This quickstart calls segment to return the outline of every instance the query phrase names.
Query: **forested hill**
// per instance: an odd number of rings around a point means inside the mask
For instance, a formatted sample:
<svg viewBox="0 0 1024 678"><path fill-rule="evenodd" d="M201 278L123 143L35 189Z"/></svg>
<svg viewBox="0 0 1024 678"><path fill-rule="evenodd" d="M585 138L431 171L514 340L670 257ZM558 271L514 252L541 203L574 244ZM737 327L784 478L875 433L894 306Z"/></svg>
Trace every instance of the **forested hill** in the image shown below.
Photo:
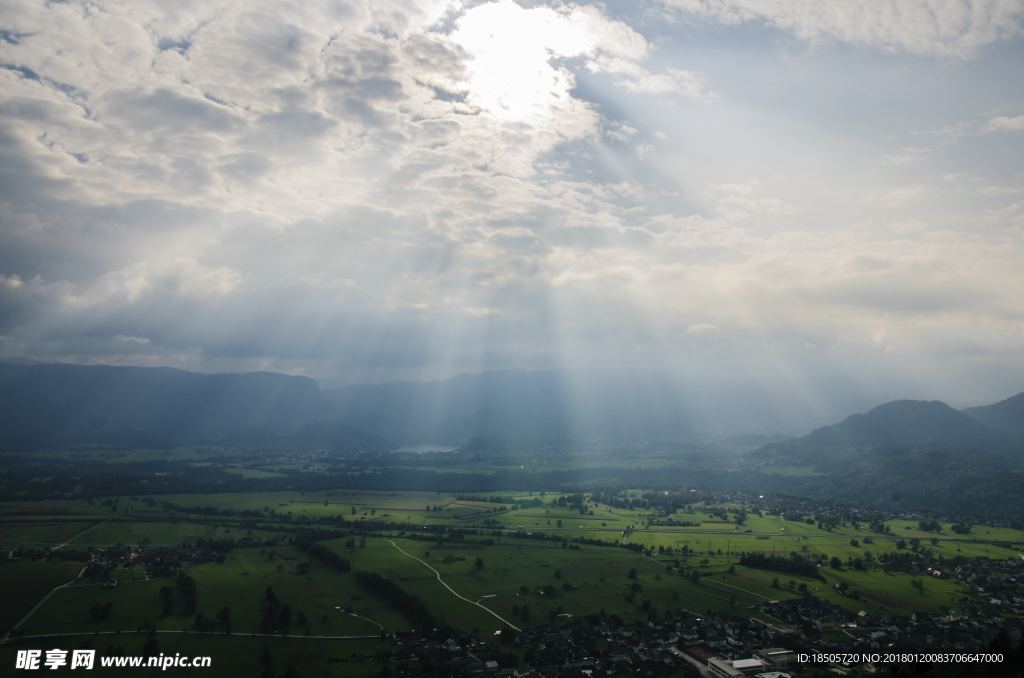
<svg viewBox="0 0 1024 678"><path fill-rule="evenodd" d="M833 446L940 446L955 449L972 449L985 450L1002 449L1008 442L1005 436L968 415L940 401L899 400L881 405L863 414L854 414L838 424L818 429L805 438L804 442L812 445Z"/></svg>
<svg viewBox="0 0 1024 678"><path fill-rule="evenodd" d="M966 512L990 512L1003 507L1019 507L1024 499L1021 472L1024 468L1024 443L1007 429L990 426L981 421L1009 422L1009 417L998 417L1021 399L1021 395L995 405L960 412L939 401L895 401L849 417L839 423L816 430L801 438L768 445L749 454L753 468L767 469L790 466L812 469L814 474L789 479L790 491L842 501L864 500L868 496L873 502L903 508L954 509Z"/></svg>
<svg viewBox="0 0 1024 678"><path fill-rule="evenodd" d="M1008 436L1015 441L1024 443L1024 392L992 405L965 409L964 413L981 423Z"/></svg>
<svg viewBox="0 0 1024 678"><path fill-rule="evenodd" d="M803 437L766 446L762 455L779 457L790 463L807 464L823 467L836 465L847 466L861 463L865 453L878 453L883 451L946 450L958 457L983 463L1020 462L1021 441L1008 433L1008 427L998 428L982 422L987 418L999 424L1007 420L996 415L1004 413L1005 404L1021 400L1021 395L995 405L959 411L940 401L899 400L881 405L865 413L852 415L837 424L820 428Z"/></svg>

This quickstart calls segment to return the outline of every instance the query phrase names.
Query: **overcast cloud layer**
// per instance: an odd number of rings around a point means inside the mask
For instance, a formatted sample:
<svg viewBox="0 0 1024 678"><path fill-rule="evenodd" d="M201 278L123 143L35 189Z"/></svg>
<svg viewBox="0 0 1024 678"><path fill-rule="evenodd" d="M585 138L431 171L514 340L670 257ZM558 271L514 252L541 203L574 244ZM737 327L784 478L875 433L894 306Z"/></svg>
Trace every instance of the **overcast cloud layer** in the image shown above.
<svg viewBox="0 0 1024 678"><path fill-rule="evenodd" d="M1024 391L1024 42L1024 3L1004 0L913 0L827 1L669 0L618 14L600 5L430 2L42 2L7 0L0 13L0 356L127 364L166 364L201 370L276 369L352 382L440 376L486 368L624 366L664 369L692 378L773 383L809 399L835 375L878 396L928 395L968 404Z"/></svg>

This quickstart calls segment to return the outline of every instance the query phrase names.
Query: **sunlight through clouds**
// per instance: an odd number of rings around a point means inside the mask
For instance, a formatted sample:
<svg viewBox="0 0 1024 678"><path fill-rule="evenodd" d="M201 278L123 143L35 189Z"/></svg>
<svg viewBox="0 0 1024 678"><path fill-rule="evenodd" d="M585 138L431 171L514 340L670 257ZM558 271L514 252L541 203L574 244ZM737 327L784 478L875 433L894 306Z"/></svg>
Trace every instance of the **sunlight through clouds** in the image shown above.
<svg viewBox="0 0 1024 678"><path fill-rule="evenodd" d="M203 369L278 369L345 380L437 377L484 368L621 366L675 371L698 383L743 365L745 378L772 381L780 370L894 380L901 369L924 374L985 372L977 389L996 391L1024 370L1024 305L1009 291L1024 287L1021 104L1012 87L1022 50L1014 2L911 3L896 21L892 4L689 2L637 8L568 3L275 3L47 3L19 0L0 6L0 175L0 356L91 362L134 360Z"/></svg>

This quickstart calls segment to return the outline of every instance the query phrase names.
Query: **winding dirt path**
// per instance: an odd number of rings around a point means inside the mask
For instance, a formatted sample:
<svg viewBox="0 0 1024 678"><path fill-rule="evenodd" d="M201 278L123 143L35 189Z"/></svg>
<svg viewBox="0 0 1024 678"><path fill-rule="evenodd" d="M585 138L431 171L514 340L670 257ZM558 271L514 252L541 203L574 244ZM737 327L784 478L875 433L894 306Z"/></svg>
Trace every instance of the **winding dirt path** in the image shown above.
<svg viewBox="0 0 1024 678"><path fill-rule="evenodd" d="M407 557L417 561L434 573L439 583L440 583L456 597L483 610L517 632L522 630L489 608L475 601L469 599L461 595L445 582L438 571L421 559L408 553L390 539L384 539L388 542L401 553Z"/></svg>

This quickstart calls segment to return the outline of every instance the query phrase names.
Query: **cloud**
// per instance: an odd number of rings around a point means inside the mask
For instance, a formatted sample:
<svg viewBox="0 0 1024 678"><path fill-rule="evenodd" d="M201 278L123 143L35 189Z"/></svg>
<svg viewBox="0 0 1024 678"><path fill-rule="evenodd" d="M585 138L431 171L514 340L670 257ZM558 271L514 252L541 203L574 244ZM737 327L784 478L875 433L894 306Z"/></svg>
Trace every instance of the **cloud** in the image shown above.
<svg viewBox="0 0 1024 678"><path fill-rule="evenodd" d="M606 125L604 131L604 136L613 141L621 143L625 143L632 137L638 133L637 129L631 125L621 121Z"/></svg>
<svg viewBox="0 0 1024 678"><path fill-rule="evenodd" d="M1008 131L1015 132L1024 131L1024 115L1018 115L1016 116L1000 116L992 118L988 124L988 131Z"/></svg>
<svg viewBox="0 0 1024 678"><path fill-rule="evenodd" d="M718 215L733 221L741 221L752 218L783 217L796 214L799 210L778 196L769 194L760 180L755 179L750 181L718 185L713 188L718 195L716 211Z"/></svg>
<svg viewBox="0 0 1024 678"><path fill-rule="evenodd" d="M930 190L927 186L920 184L913 184L888 190L878 197L884 204L892 206L898 206L922 200L929 195Z"/></svg>
<svg viewBox="0 0 1024 678"><path fill-rule="evenodd" d="M895 50L926 56L969 57L983 46L1019 35L1024 27L1024 5L1017 0L954 0L943 2L932 0L863 0L859 2L840 0L665 0L668 6L694 16L704 17L727 24L760 23L791 32L801 39L813 42L836 41L862 46Z"/></svg>
<svg viewBox="0 0 1024 678"><path fill-rule="evenodd" d="M202 369L276 369L374 379L442 376L465 369L609 364L713 366L728 372L744 361L777 366L814 344L816 354L856 372L878 359L875 337L884 320L886 346L916 368L928 364L937 336L950 337L947 354L968 337L1010 376L1021 361L1021 274L1020 205L979 205L981 187L1012 185L1015 174L986 157L961 158L963 140L1001 143L1011 166L1016 135L962 135L924 157L907 128L952 125L939 98L920 95L933 120L899 115L889 95L824 109L816 82L777 96L794 64L776 64L757 44L735 52L736 63L694 57L690 40L593 6L490 3L155 3L45 3L26 0L0 7L0 22L13 38L1 42L0 116L0 355L84 361L162 363ZM872 92L876 74L839 59L838 77L860 77L850 89ZM936 185L934 173L984 177L961 191L958 180ZM693 10L715 17L723 3Z"/></svg>
<svg viewBox="0 0 1024 678"><path fill-rule="evenodd" d="M715 98L715 94L707 90L704 83L704 78L699 74L684 70L669 68L665 72L656 74L646 73L640 74L631 79L621 79L617 81L618 85L628 92L648 94L678 94L696 99L711 100Z"/></svg>

